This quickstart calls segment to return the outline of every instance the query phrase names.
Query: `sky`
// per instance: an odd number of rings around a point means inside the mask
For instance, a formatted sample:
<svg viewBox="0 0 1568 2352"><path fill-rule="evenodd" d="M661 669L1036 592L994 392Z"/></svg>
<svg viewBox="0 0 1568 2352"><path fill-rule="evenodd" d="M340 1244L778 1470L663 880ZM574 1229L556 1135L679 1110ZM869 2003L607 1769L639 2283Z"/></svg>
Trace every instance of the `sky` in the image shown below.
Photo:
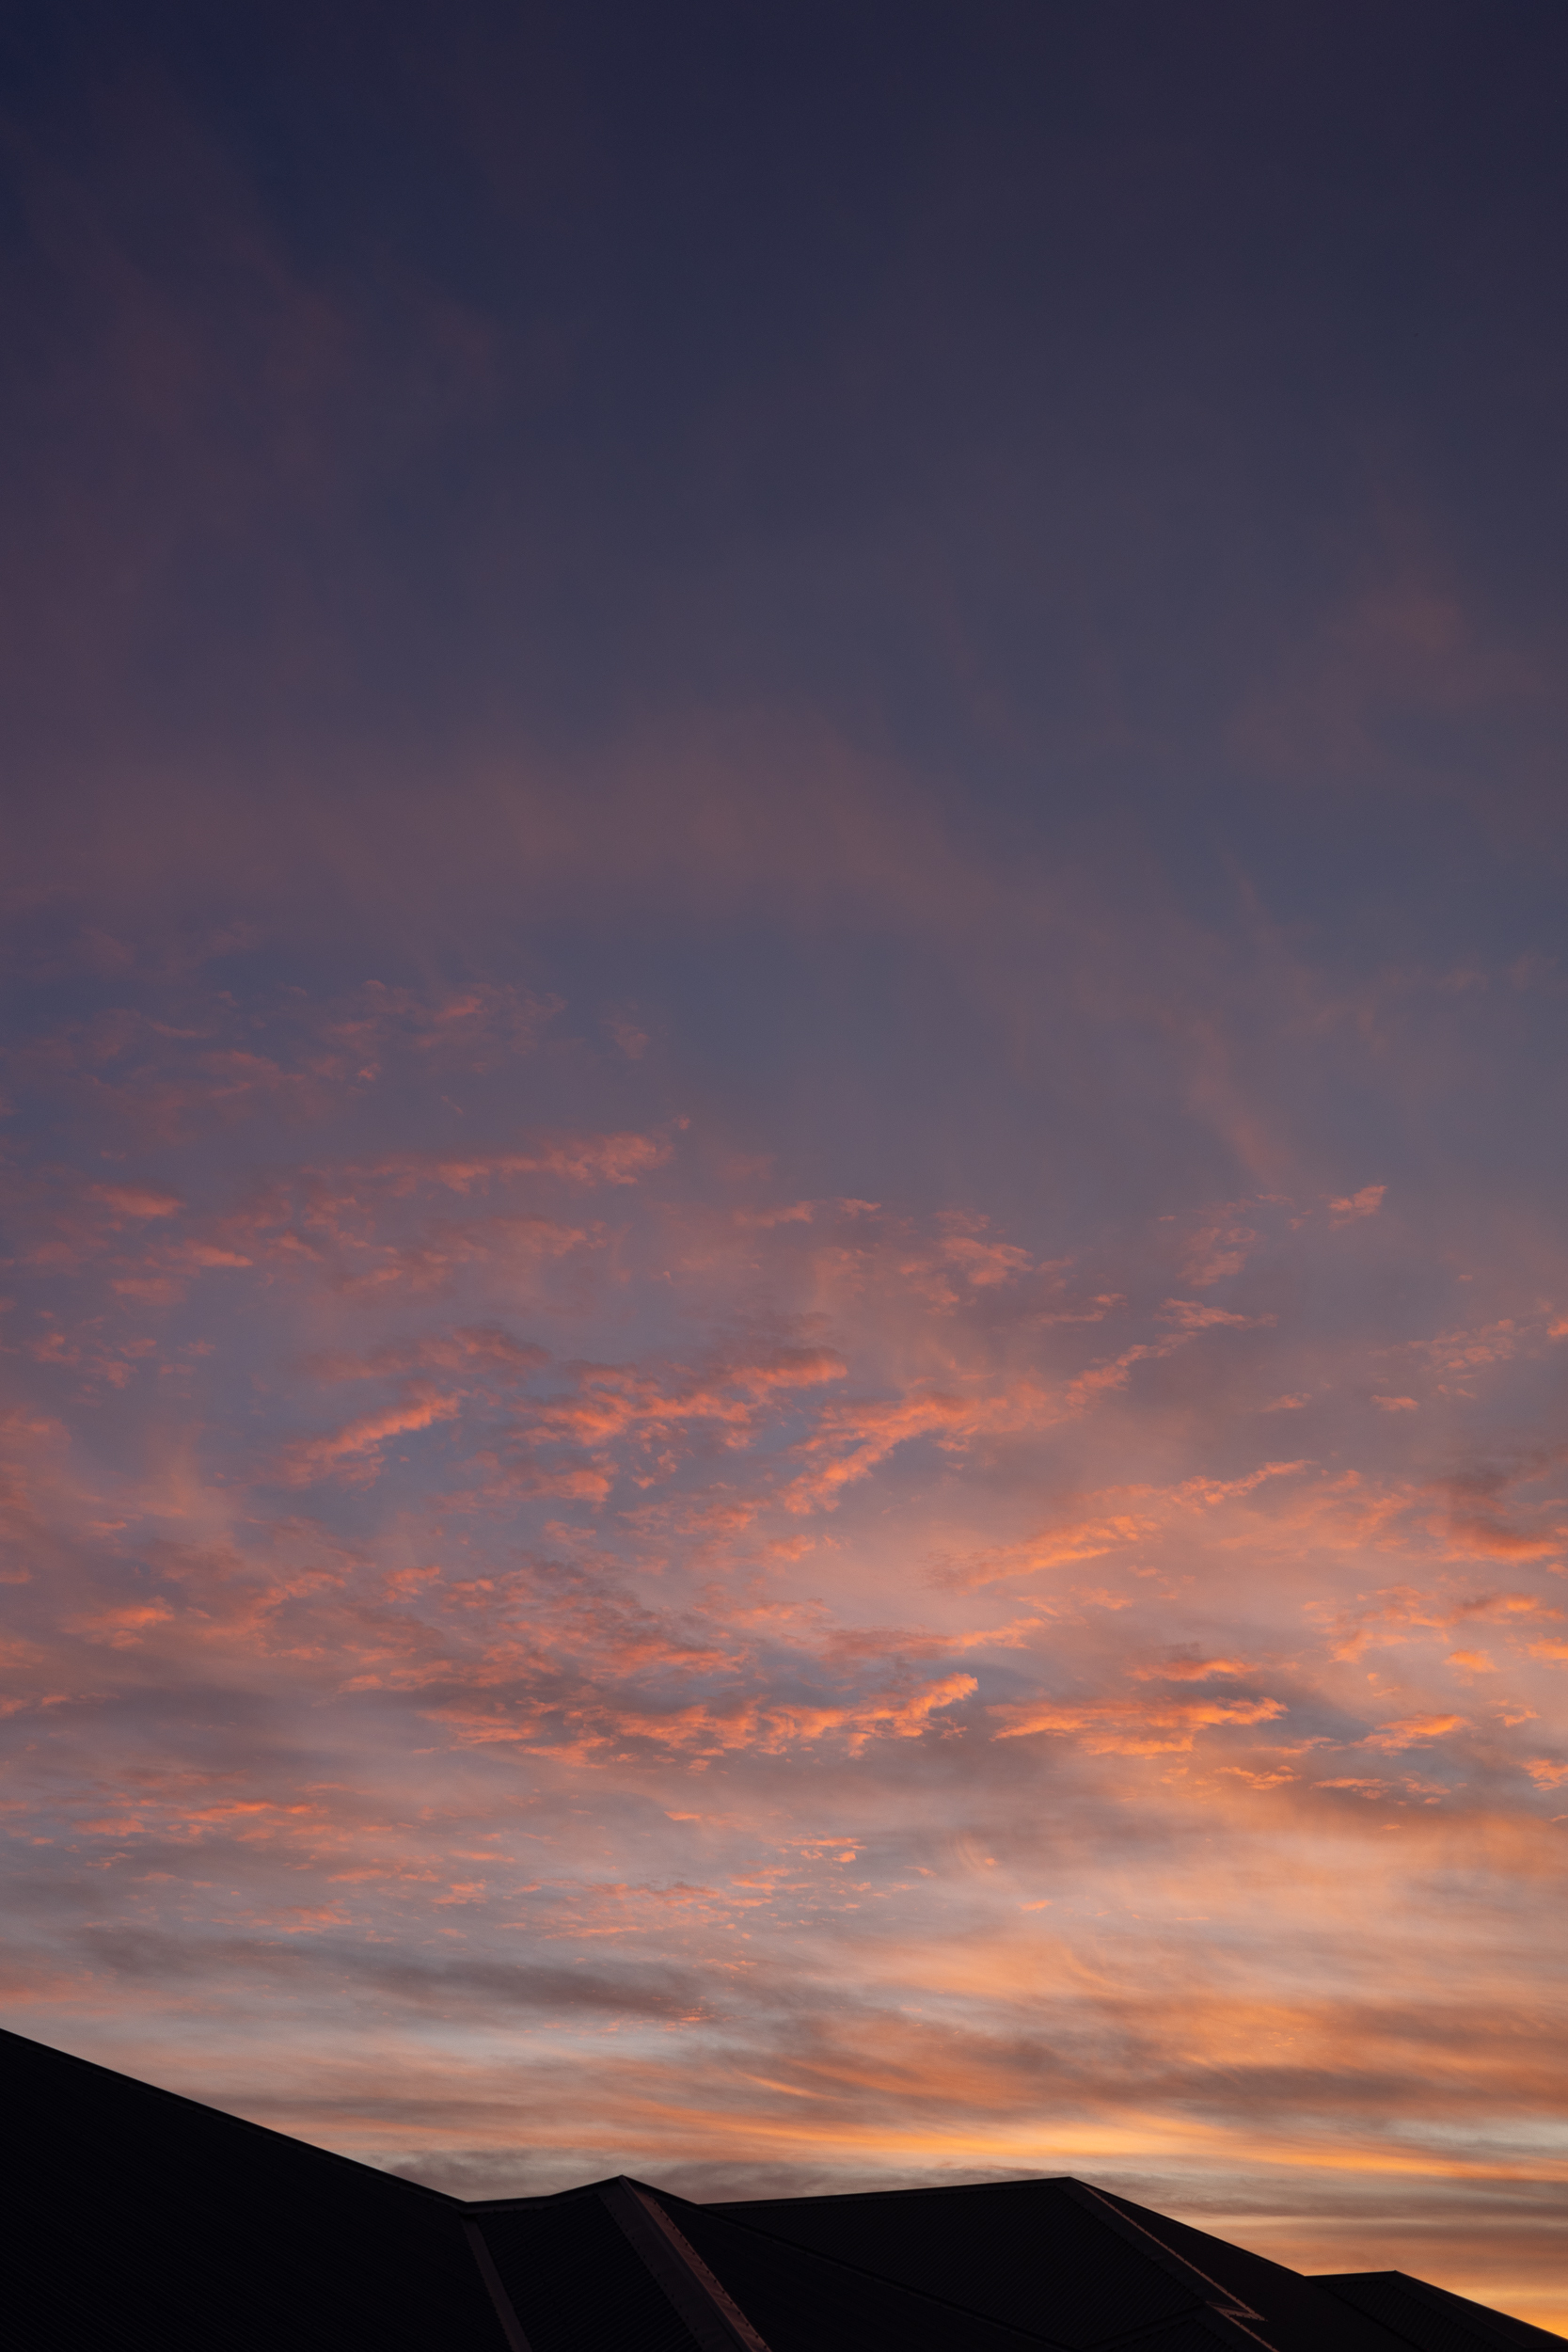
<svg viewBox="0 0 1568 2352"><path fill-rule="evenodd" d="M14 2029L462 2195L530 2193L614 2172L729 2197L1073 2171L1308 2269L1403 2267L1567 2333L1568 1248L1563 1212L1568 590L1568 162L1560 133L1568 20L1551 0L1242 0L665 6L15 4L0 41L3 803L3 2020Z"/></svg>

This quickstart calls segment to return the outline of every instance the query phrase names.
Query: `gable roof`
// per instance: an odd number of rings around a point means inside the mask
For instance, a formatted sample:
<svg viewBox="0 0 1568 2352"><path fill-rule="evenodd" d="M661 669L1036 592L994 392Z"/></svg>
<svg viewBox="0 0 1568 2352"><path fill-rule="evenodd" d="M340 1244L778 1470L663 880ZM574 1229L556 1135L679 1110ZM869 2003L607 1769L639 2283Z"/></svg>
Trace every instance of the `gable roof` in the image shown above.
<svg viewBox="0 0 1568 2352"><path fill-rule="evenodd" d="M810 2198L697 2203L625 2177L543 2197L467 2201L451 2198L16 2036L0 2032L0 2091L16 2181L8 2201L9 2335L16 2352L112 2344L123 2352L862 2352L885 2344L906 2352L1207 2352L1221 2344L1279 2352L1548 2352L1562 2340L1395 2272L1311 2279L1072 2178Z"/></svg>

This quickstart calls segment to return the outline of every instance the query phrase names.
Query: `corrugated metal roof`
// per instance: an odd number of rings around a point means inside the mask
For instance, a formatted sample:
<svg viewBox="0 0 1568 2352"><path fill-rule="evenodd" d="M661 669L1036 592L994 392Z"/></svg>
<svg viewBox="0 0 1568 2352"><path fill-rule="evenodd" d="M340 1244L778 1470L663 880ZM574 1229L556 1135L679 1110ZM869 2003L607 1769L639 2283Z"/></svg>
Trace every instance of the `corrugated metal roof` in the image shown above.
<svg viewBox="0 0 1568 2352"><path fill-rule="evenodd" d="M1217 2344L1240 2352L1544 2352L1560 2339L1394 2272L1312 2280L1071 2178L834 2197L694 2203L623 2177L549 2197L464 2203L32 2042L0 2032L0 2090L14 2179L7 2199L6 2352L1212 2352Z"/></svg>
<svg viewBox="0 0 1568 2352"><path fill-rule="evenodd" d="M945 2305L958 2306L1031 2339L1074 2347L1176 2319L1203 2307L1204 2296L1118 2243L1103 2219L1072 2201L1056 2181L713 2206L709 2212L741 2233L762 2233L882 2279L895 2279Z"/></svg>
<svg viewBox="0 0 1568 2352"><path fill-rule="evenodd" d="M1497 2352L1500 2345L1534 2348L1534 2352L1560 2352L1561 2338L1517 2319L1396 2271L1377 2273L1324 2275L1314 2279L1312 2284L1375 2320L1404 2342L1420 2347L1420 2352Z"/></svg>
<svg viewBox="0 0 1568 2352"><path fill-rule="evenodd" d="M505 2209L482 2209L474 2215L532 2352L623 2352L633 2344L649 2352L705 2352L700 2341L626 2235L597 2187Z"/></svg>
<svg viewBox="0 0 1568 2352"><path fill-rule="evenodd" d="M0 2040L0 2110L5 2116L10 2176L6 2201L8 2352L279 2352L279 2347L375 2345L378 2352L509 2351L462 2231L460 2202L7 2033Z"/></svg>
<svg viewBox="0 0 1568 2352"><path fill-rule="evenodd" d="M1144 2239L1157 2242L1172 2257L1212 2280L1243 2309L1258 2315L1244 2323L1278 2352L1316 2352L1327 2343L1346 2352L1386 2352L1386 2331L1353 2308L1327 2297L1320 2286L1301 2274L1211 2234L1105 2191L1092 2192L1107 2209Z"/></svg>

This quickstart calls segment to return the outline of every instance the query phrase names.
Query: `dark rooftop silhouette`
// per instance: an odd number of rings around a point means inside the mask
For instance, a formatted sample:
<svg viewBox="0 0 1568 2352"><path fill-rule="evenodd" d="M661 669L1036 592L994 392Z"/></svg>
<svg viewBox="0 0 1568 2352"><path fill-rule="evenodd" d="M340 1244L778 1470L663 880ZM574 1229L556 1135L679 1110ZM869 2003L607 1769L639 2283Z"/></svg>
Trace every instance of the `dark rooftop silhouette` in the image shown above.
<svg viewBox="0 0 1568 2352"><path fill-rule="evenodd" d="M1396 2272L1310 2278L1072 2178L702 2205L623 2177L548 2196L464 2202L18 2037L0 2033L4 2107L13 2164L7 2291L13 2352L108 2345L129 2352L1019 2352L1042 2344L1075 2352L1200 2352L1215 2344L1292 2352L1497 2352L1498 2345L1561 2347L1559 2337Z"/></svg>

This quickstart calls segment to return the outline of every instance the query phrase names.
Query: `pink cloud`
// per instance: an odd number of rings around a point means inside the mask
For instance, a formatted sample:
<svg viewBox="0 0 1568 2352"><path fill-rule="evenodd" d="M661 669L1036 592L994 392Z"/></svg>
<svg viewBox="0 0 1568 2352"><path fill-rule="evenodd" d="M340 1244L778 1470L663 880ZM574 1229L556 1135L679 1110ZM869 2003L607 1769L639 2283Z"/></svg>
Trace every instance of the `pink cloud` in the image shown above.
<svg viewBox="0 0 1568 2352"><path fill-rule="evenodd" d="M461 1409L461 1396L434 1391L423 1384L410 1383L401 1403L360 1417L320 1438L299 1441L286 1452L279 1466L285 1484L307 1485L334 1474L374 1475L374 1465L364 1461L392 1437L417 1432L455 1418Z"/></svg>
<svg viewBox="0 0 1568 2352"><path fill-rule="evenodd" d="M1386 1184L1367 1185L1351 1196L1330 1200L1328 1204L1332 1225L1337 1229L1375 1215L1381 1208L1387 1190Z"/></svg>
<svg viewBox="0 0 1568 2352"><path fill-rule="evenodd" d="M387 1184L395 1195L431 1184L464 1196L478 1187L542 1174L582 1184L630 1184L668 1160L672 1147L668 1137L623 1134L551 1138L527 1152L495 1152L453 1158L416 1155L389 1158L363 1169L348 1168L342 1172L351 1183L357 1177Z"/></svg>
<svg viewBox="0 0 1568 2352"><path fill-rule="evenodd" d="M1162 1317L1177 1324L1186 1332L1217 1327L1257 1328L1270 1327L1275 1319L1272 1316L1252 1317L1199 1303L1172 1298L1166 1300L1161 1310Z"/></svg>
<svg viewBox="0 0 1568 2352"><path fill-rule="evenodd" d="M165 1218L178 1213L185 1204L177 1197L146 1189L102 1186L93 1187L92 1197L102 1201L119 1216L140 1220Z"/></svg>
<svg viewBox="0 0 1568 2352"><path fill-rule="evenodd" d="M1190 1238L1182 1271L1188 1279L1200 1288L1239 1274L1246 1263L1248 1253L1260 1237L1255 1231L1241 1222L1221 1222L1204 1228Z"/></svg>

